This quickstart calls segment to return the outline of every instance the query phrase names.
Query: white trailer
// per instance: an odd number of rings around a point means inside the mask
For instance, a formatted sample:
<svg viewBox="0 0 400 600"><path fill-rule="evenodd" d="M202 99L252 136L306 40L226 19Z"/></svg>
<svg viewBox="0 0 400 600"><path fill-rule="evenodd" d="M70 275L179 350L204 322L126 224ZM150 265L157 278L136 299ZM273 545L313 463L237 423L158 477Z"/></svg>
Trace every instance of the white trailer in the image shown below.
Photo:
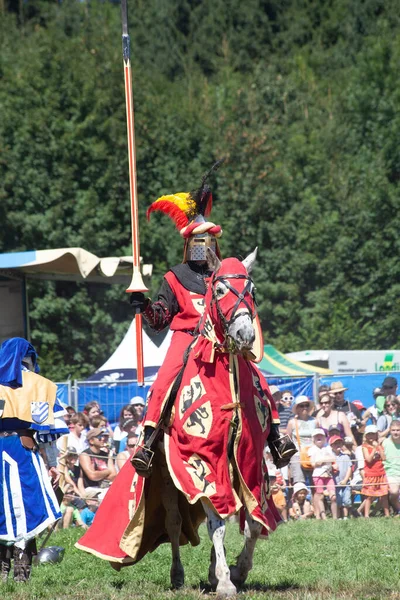
<svg viewBox="0 0 400 600"><path fill-rule="evenodd" d="M319 367L330 369L333 373L338 374L377 373L400 371L400 349L392 350L309 350L298 352L288 353L285 355L292 359Z"/></svg>

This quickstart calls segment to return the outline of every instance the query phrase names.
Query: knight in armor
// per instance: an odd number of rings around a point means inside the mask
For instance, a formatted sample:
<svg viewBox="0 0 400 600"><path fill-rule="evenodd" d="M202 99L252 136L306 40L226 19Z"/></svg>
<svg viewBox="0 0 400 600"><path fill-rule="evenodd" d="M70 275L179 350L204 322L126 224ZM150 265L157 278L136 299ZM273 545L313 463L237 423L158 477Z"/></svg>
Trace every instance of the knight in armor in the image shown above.
<svg viewBox="0 0 400 600"><path fill-rule="evenodd" d="M7 581L13 560L14 564L14 581L25 582L30 578L33 556L37 553L35 537L62 517L60 508L52 486L50 477L39 450L39 445L52 440L68 431L61 419L55 419L55 413L62 414L63 408L58 402L56 397L57 385L38 374L37 354L33 346L24 338L12 338L2 343L0 351L0 478L4 489L0 495L0 567L2 580Z"/></svg>
<svg viewBox="0 0 400 600"><path fill-rule="evenodd" d="M203 178L200 187L192 192L162 196L151 205L147 212L148 219L152 212L157 210L169 215L174 221L184 241L183 262L169 270L164 277L156 301L152 301L139 292L134 292L131 296L131 303L136 312L140 311L151 328L158 332L169 326L173 333L169 349L155 381L150 390L147 402L147 411L145 416L143 444L137 450L131 460L137 472L144 477L151 475L151 464L154 446L163 425L169 416L168 403L174 383L183 367L185 352L194 340L198 324L204 309L204 298L209 280L212 274L208 269L206 257L207 248L211 248L221 260L218 240L222 234L222 227L205 219L210 215L212 206L212 192L206 181L210 174L221 164L219 160ZM280 438L278 413L271 395L271 432L268 439L273 454ZM283 463L288 464L291 454ZM281 455L279 464L283 466Z"/></svg>

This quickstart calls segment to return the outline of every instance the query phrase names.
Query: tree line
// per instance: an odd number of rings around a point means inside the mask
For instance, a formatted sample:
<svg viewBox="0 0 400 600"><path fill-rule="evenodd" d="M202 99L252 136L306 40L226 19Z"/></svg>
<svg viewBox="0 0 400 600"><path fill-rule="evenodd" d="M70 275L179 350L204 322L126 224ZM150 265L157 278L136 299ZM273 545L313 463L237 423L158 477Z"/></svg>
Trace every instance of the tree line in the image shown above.
<svg viewBox="0 0 400 600"><path fill-rule="evenodd" d="M394 0L269 0L131 0L129 6L134 86L141 252L145 261L155 265L150 294L155 295L164 272L182 259L182 240L166 216L154 214L148 223L144 215L149 204L162 194L193 189L213 162L224 155L227 161L211 181L215 200L212 219L223 226L222 255L244 256L257 245L260 252L254 274L265 341L285 352L311 348L387 348L399 346L400 316L400 266L399 262L400 94L397 74L400 57L400 18ZM119 3L65 0L61 3L33 0L24 3L4 0L0 4L0 238L2 252L80 246L100 256L130 254L130 212ZM29 284L32 340L39 349L44 373L57 379L88 376L108 357L122 338L132 317L126 293L118 286L43 282Z"/></svg>

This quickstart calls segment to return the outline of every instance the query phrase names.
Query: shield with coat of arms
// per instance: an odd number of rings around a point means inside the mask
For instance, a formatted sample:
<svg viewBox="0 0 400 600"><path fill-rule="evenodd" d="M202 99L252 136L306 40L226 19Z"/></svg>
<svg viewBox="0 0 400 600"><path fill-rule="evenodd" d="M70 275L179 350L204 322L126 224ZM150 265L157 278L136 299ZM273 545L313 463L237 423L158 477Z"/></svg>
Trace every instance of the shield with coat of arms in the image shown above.
<svg viewBox="0 0 400 600"><path fill-rule="evenodd" d="M44 422L48 418L49 414L49 402L31 402L31 410L32 418L34 422L40 424Z"/></svg>

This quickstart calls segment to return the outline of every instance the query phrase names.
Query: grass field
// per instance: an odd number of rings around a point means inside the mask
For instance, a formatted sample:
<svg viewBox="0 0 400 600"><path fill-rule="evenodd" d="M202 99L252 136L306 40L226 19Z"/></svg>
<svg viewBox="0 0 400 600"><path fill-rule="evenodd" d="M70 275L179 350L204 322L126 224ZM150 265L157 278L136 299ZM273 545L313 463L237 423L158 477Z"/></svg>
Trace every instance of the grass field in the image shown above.
<svg viewBox="0 0 400 600"><path fill-rule="evenodd" d="M260 541L256 547L254 565L245 588L239 595L244 600L256 599L281 600L329 600L350 598L358 600L389 599L400 599L400 519L377 519L363 520L289 523L281 526L269 540ZM16 584L10 579L7 584L0 585L3 600L70 600L132 600L143 598L150 600L192 600L204 597L212 598L207 580L210 545L205 526L201 526L202 543L198 548L184 547L182 553L186 578L185 588L178 592L170 592L169 587L170 547L165 545L134 566L128 567L117 573L105 562L74 548L74 543L81 533L76 528L54 534L47 545L61 545L67 550L62 564L36 566L29 584ZM235 525L229 523L226 544L229 560L233 561L243 543Z"/></svg>

